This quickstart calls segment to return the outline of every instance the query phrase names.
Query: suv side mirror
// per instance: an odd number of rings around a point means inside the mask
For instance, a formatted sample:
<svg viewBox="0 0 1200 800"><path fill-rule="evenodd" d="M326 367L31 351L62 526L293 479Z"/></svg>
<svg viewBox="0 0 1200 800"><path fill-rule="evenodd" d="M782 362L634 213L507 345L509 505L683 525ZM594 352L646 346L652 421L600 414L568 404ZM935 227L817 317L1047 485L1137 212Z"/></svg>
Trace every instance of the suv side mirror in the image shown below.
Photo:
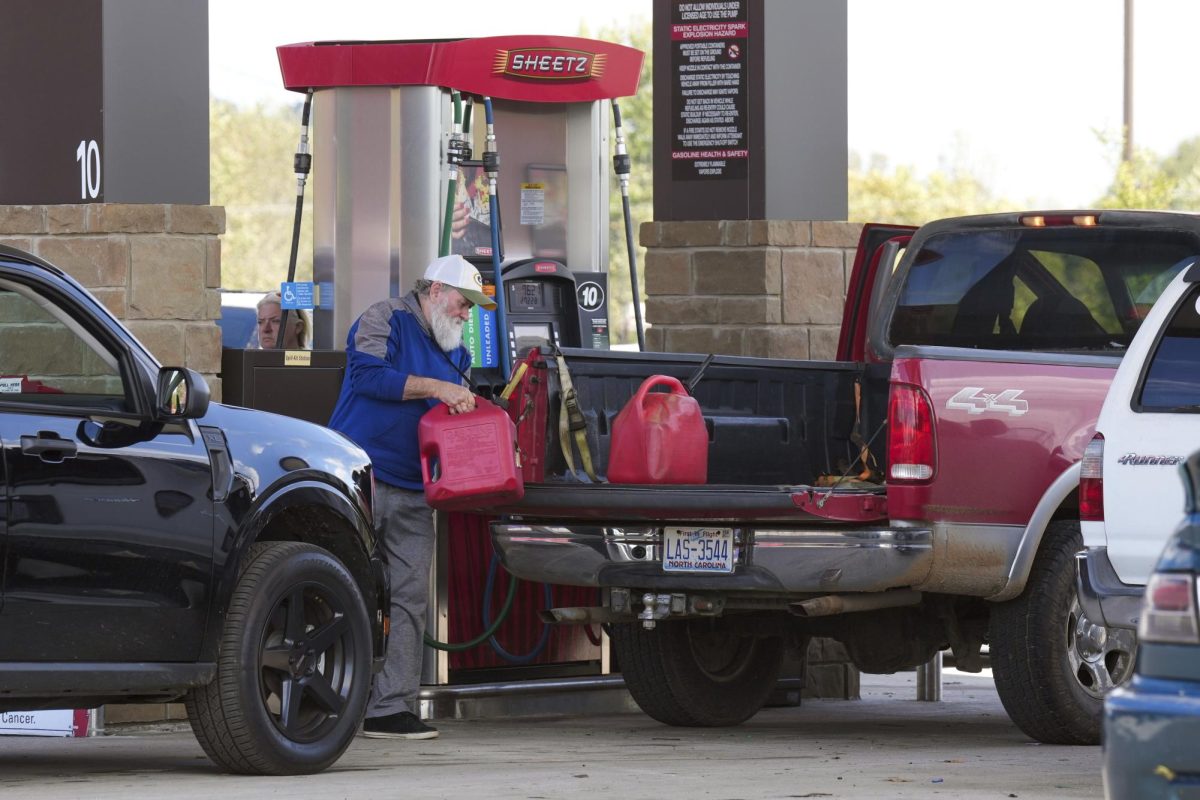
<svg viewBox="0 0 1200 800"><path fill-rule="evenodd" d="M157 413L162 417L173 419L198 418L204 416L208 408L210 400L210 391L207 383L201 375L193 370L179 367L164 367L159 370L155 405Z"/></svg>

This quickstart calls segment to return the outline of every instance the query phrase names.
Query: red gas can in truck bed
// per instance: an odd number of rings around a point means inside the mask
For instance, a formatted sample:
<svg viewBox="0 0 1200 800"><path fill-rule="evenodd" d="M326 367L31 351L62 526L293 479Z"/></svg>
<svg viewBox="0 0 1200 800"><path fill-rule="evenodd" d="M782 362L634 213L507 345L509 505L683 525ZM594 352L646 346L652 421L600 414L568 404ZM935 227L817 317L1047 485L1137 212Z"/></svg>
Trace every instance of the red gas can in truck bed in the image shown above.
<svg viewBox="0 0 1200 800"><path fill-rule="evenodd" d="M441 510L464 510L517 501L524 497L524 483L516 458L514 425L507 412L479 397L475 410L465 414L451 415L447 406L439 403L421 418L418 427L421 468L427 501L434 508Z"/></svg>
<svg viewBox="0 0 1200 800"><path fill-rule="evenodd" d="M646 379L613 422L607 477L610 483L651 484L703 484L707 482L708 433L699 404L691 397L678 379L664 375L655 375ZM669 387L669 393L649 391L658 386Z"/></svg>

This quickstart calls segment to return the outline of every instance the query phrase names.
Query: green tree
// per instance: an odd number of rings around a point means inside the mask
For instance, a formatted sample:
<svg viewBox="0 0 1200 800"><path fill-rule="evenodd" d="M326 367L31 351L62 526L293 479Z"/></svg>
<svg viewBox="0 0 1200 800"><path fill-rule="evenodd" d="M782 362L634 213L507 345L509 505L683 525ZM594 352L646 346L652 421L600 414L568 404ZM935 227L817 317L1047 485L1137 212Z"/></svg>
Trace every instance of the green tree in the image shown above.
<svg viewBox="0 0 1200 800"><path fill-rule="evenodd" d="M948 170L937 170L924 177L919 176L913 167L904 165L890 168L885 157L875 154L864 164L861 156L851 153L848 174L848 220L862 222L886 222L917 225L939 218L1012 209L1015 205L1009 200L995 197L984 182L963 165L954 165Z"/></svg>
<svg viewBox="0 0 1200 800"><path fill-rule="evenodd" d="M1114 177L1105 195L1097 201L1097 206L1103 208L1122 208L1194 210L1200 202L1200 136L1181 142L1172 154L1162 158L1145 148L1135 148L1130 161L1118 160L1122 142L1120 138L1097 134L1102 143L1107 145L1115 164Z"/></svg>
<svg viewBox="0 0 1200 800"><path fill-rule="evenodd" d="M228 101L210 100L210 189L213 204L226 207L227 229L222 239L222 287L243 290L275 290L287 275L295 208L296 182L292 161L299 139L300 108L256 106L244 109ZM309 280L312 273L312 249L311 206L306 202L298 252L297 279Z"/></svg>

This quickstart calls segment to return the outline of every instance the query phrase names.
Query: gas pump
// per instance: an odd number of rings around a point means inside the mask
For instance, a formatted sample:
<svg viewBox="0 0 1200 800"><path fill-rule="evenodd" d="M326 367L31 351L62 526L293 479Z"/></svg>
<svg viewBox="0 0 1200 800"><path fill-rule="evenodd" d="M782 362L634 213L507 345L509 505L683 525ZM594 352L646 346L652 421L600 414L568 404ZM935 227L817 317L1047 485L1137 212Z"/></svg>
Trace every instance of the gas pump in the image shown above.
<svg viewBox="0 0 1200 800"><path fill-rule="evenodd" d="M475 264L497 297L502 317L477 310L464 337L473 354L472 378L485 392L498 392L507 378L505 367L537 345L608 348L607 298L610 101L635 93L644 54L634 48L576 37L511 36L461 40L301 43L277 48L284 84L289 89L312 94L313 145L314 271L318 302L313 314L315 348L320 351L340 351L353 320L374 301L407 292L439 250L461 253ZM439 717L436 687L493 681L500 687L519 677L598 676L607 670L607 650L598 631L579 627L545 628L536 612L547 605L594 605L594 590L519 584L511 614L488 642L463 650L427 650L423 683ZM485 518L442 513L429 630L438 640L458 642L477 636L501 607L508 579L493 562ZM486 108L487 126L473 125L465 107Z"/></svg>

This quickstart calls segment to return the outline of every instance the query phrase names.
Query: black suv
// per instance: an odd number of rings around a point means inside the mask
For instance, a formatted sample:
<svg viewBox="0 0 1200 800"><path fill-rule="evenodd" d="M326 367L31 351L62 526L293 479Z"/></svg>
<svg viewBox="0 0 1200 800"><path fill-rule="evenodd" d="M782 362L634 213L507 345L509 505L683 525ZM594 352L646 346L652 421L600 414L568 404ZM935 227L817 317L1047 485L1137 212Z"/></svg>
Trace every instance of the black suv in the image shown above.
<svg viewBox="0 0 1200 800"><path fill-rule="evenodd" d="M267 413L209 403L209 390L202 376L185 368L163 368L107 310L67 274L32 255L0 245L0 475L5 493L0 508L0 711L92 707L107 703L158 702L184 698L193 730L207 754L222 768L239 773L287 774L316 772L335 762L351 741L364 714L373 668L381 664L386 641L387 581L371 525L372 477L368 456L343 436L315 425Z"/></svg>

